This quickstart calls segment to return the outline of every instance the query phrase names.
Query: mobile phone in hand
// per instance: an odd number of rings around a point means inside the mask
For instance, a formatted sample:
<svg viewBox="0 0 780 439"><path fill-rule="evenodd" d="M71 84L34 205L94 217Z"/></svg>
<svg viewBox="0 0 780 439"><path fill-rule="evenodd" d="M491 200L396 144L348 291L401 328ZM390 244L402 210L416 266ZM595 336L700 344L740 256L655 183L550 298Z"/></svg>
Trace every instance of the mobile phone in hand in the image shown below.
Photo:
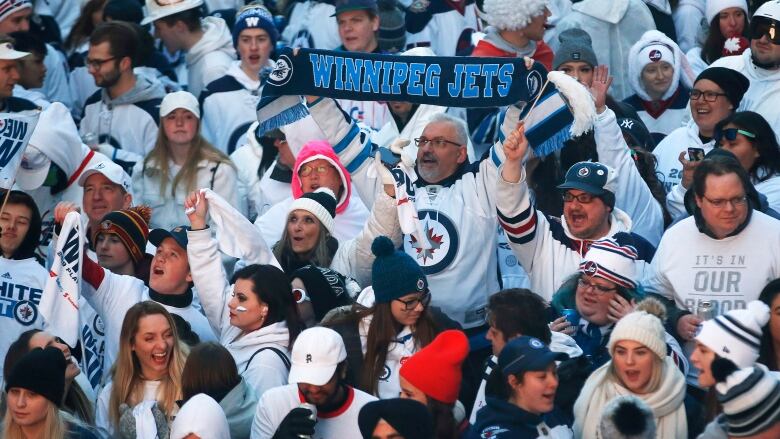
<svg viewBox="0 0 780 439"><path fill-rule="evenodd" d="M704 149L702 148L690 147L688 149L688 153L689 161L700 161L704 160L705 154Z"/></svg>

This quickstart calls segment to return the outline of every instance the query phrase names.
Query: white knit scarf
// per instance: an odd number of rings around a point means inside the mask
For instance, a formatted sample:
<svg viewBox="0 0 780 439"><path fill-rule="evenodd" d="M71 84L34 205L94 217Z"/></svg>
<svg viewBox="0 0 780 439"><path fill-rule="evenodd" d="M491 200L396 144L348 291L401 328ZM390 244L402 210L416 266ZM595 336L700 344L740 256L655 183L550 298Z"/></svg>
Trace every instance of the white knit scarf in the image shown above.
<svg viewBox="0 0 780 439"><path fill-rule="evenodd" d="M681 439L687 438L687 425L686 412L683 403L686 390L685 378L676 366L671 358L667 356L664 361L661 385L655 392L641 395L633 394L648 404L653 411L655 419L658 438ZM574 432L575 438L589 439L596 439L601 416L606 405L615 397L633 393L609 376L609 369L611 365L611 360L593 372L586 382L574 406Z"/></svg>

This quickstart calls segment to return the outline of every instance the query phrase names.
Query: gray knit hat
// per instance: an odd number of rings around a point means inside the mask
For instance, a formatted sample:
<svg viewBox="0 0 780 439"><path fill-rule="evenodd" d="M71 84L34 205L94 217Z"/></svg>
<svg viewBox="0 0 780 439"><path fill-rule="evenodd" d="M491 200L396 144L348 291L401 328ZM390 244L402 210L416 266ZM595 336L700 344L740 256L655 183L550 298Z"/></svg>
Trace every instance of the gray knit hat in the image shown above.
<svg viewBox="0 0 780 439"><path fill-rule="evenodd" d="M404 13L391 3L383 2L379 6L379 28L377 38L379 49L384 52L395 53L404 50L406 43L406 30Z"/></svg>
<svg viewBox="0 0 780 439"><path fill-rule="evenodd" d="M560 43L558 50L554 53L553 68L557 69L561 64L572 61L579 61L588 63L593 67L598 66L597 58L592 46L592 39L588 33L580 29L574 28L561 32L558 36Z"/></svg>
<svg viewBox="0 0 780 439"><path fill-rule="evenodd" d="M623 395L613 399L605 406L599 424L600 437L614 439L654 439L656 435L656 426L652 409L641 399L632 395Z"/></svg>

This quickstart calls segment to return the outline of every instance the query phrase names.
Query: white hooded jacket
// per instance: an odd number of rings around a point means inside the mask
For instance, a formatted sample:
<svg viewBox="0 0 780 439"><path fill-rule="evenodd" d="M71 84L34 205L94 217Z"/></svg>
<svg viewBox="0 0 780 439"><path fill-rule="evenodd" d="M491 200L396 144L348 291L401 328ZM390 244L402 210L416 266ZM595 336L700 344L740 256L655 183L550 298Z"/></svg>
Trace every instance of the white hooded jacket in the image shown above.
<svg viewBox="0 0 780 439"><path fill-rule="evenodd" d="M188 71L188 90L197 97L207 85L223 76L236 56L230 31L223 19L216 17L207 17L202 20L203 37L187 52L185 59Z"/></svg>
<svg viewBox="0 0 780 439"><path fill-rule="evenodd" d="M669 193L675 185L680 183L682 178L682 165L679 161L679 154L689 148L702 148L706 155L714 146L714 139L704 144L699 137L699 129L693 120L690 120L686 126L676 129L663 139L653 151L657 161L656 168L656 174L659 180L664 186L665 191Z"/></svg>

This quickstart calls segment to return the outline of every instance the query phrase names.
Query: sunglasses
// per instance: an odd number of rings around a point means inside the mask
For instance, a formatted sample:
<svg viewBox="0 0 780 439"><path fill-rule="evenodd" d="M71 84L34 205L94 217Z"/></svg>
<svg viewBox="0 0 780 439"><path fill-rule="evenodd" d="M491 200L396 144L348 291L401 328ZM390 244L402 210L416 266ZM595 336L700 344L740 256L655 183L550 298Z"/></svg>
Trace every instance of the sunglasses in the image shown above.
<svg viewBox="0 0 780 439"><path fill-rule="evenodd" d="M755 17L750 24L750 38L756 40L761 39L765 34L772 44L780 45L780 30L777 26L777 21L764 18L765 17Z"/></svg>
<svg viewBox="0 0 780 439"><path fill-rule="evenodd" d="M738 133L750 139L755 139L756 135L748 131L736 128L728 128L720 131L716 136L716 141L718 142L723 139L730 141L735 141Z"/></svg>

